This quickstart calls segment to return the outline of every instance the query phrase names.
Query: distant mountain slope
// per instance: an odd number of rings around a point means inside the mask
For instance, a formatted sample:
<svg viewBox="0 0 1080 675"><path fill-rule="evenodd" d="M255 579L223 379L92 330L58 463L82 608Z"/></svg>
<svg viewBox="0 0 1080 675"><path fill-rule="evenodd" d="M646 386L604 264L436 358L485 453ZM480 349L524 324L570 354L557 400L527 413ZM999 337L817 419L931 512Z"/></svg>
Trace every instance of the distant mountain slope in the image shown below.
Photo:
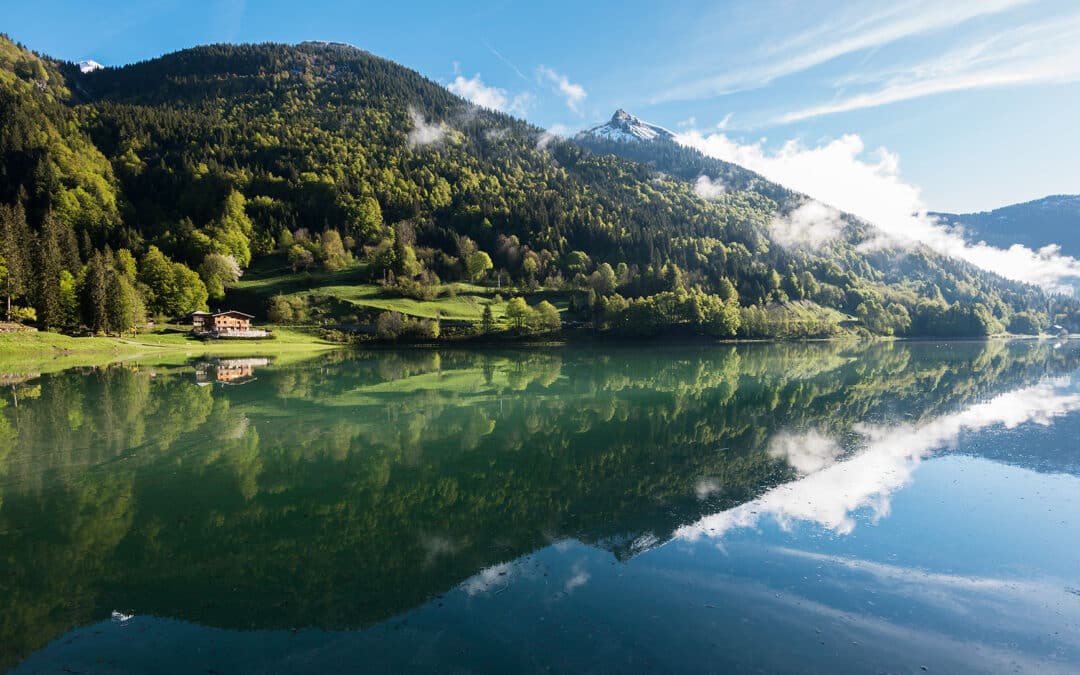
<svg viewBox="0 0 1080 675"><path fill-rule="evenodd" d="M1051 244L1059 244L1063 253L1075 257L1080 257L1080 195L1055 195L1028 202L1011 205L985 212L963 214L931 213L947 224L964 228L966 238L972 242L985 241L990 244L1004 248L1019 243L1036 250Z"/></svg>

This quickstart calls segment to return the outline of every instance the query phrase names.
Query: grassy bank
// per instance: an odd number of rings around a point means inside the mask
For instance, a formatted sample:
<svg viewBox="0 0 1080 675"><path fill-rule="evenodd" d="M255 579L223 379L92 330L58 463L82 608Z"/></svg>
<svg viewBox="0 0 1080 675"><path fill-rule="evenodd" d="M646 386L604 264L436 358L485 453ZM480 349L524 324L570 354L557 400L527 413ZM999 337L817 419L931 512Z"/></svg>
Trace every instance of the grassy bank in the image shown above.
<svg viewBox="0 0 1080 675"><path fill-rule="evenodd" d="M75 337L45 332L0 334L0 374L13 374L54 372L74 367L102 365L116 361L149 358L162 362L181 362L191 357L234 356L269 356L279 360L302 359L341 345L325 341L312 332L280 328L274 331L276 338L272 340L203 341L190 338L185 332L168 331L143 334L129 338L97 337Z"/></svg>

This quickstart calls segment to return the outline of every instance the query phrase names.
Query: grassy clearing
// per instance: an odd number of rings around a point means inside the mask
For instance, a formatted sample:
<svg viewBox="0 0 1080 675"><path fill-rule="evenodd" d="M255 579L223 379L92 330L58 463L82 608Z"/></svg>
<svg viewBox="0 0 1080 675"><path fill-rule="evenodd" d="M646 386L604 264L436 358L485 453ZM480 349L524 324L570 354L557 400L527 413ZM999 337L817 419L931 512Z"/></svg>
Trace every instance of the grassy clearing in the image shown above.
<svg viewBox="0 0 1080 675"><path fill-rule="evenodd" d="M229 292L228 298L220 305L248 312L264 318L269 301L276 295L309 298L324 309L323 317L332 320L342 320L351 315L373 315L385 311L396 311L417 318L456 320L479 322L485 306L490 306L494 318L499 321L504 315L507 302L510 298L522 294L514 289L500 289L461 282L443 284L440 297L427 302L394 295L367 281L366 268L362 263L356 263L348 268L334 272L318 271L293 273L280 256L269 256L258 261ZM539 294L562 309L567 304L561 294ZM539 297L529 299L530 305L539 302Z"/></svg>
<svg viewBox="0 0 1080 675"><path fill-rule="evenodd" d="M297 330L280 328L274 331L277 339L242 341L203 341L192 339L185 332L167 331L143 334L129 338L97 337L72 337L48 332L0 334L0 373L11 374L54 372L74 367L102 365L122 360L149 359L158 362L181 362L189 358L204 356L272 356L278 361L300 360L340 346L323 340L314 334Z"/></svg>
<svg viewBox="0 0 1080 675"><path fill-rule="evenodd" d="M423 301L406 298L385 296L379 286L366 284L350 286L327 286L310 291L317 297L328 297L340 299L360 309L367 309L381 311L397 311L414 317L459 320L480 321L485 306L490 306L494 317L499 318L505 314L506 299L496 302L490 298L477 295L468 295L460 294L453 297L445 295L430 301Z"/></svg>

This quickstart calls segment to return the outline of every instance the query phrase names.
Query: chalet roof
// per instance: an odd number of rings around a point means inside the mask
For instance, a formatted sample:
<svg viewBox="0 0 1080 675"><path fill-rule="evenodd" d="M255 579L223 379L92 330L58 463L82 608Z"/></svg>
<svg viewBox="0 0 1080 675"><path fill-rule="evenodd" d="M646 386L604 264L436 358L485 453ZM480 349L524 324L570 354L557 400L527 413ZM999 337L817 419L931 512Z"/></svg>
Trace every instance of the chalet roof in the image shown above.
<svg viewBox="0 0 1080 675"><path fill-rule="evenodd" d="M211 312L201 311L194 311L184 315L185 317L204 316L211 316Z"/></svg>
<svg viewBox="0 0 1080 675"><path fill-rule="evenodd" d="M255 316L248 314L234 310L230 310L226 311L218 312L212 315L213 317L222 316L232 316L246 318L251 320Z"/></svg>

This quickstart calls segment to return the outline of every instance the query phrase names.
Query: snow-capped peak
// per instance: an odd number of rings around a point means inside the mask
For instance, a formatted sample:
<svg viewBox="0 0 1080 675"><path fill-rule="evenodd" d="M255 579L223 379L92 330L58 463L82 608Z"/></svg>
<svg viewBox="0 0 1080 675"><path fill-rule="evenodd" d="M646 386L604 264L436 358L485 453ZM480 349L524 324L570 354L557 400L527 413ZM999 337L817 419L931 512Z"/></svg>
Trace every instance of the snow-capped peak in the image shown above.
<svg viewBox="0 0 1080 675"><path fill-rule="evenodd" d="M673 139L675 134L664 128L647 122L619 108L608 122L590 128L580 133L609 140L620 141L650 141L658 139Z"/></svg>
<svg viewBox="0 0 1080 675"><path fill-rule="evenodd" d="M79 61L78 66L81 73L88 73L103 69L105 67L97 62L92 60Z"/></svg>

